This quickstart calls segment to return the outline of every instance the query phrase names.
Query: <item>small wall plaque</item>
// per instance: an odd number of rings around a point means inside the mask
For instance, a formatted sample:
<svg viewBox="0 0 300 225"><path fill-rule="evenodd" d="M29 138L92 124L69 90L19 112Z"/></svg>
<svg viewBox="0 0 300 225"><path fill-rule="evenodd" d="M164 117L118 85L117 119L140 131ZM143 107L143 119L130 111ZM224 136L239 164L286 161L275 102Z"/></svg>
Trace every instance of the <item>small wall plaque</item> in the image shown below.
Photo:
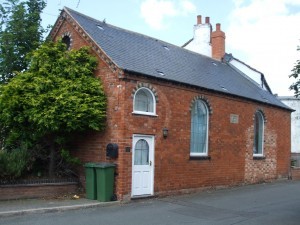
<svg viewBox="0 0 300 225"><path fill-rule="evenodd" d="M234 124L238 124L239 122L239 115L234 114L230 114L230 123Z"/></svg>

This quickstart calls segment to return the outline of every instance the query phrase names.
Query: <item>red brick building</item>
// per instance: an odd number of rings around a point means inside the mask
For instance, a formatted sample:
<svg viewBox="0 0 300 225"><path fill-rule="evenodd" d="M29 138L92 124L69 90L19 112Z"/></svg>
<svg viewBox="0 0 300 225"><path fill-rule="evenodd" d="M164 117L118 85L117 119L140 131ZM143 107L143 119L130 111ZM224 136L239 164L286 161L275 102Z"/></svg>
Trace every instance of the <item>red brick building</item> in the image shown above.
<svg viewBox="0 0 300 225"><path fill-rule="evenodd" d="M60 38L72 48L76 49L85 46L90 46L100 62L94 75L101 78L108 101L106 131L91 133L79 137L73 153L84 162L100 162L107 161L116 163L115 190L118 199L190 191L213 186L225 186L266 181L288 177L290 165L290 116L291 110L275 97L271 92L260 87L231 66L219 59L214 59L159 40L113 26L65 8L52 29L51 36L54 40ZM118 144L118 158L110 158L105 155L108 143ZM221 33L221 38L225 38L225 34ZM81 177L84 184L84 172Z"/></svg>

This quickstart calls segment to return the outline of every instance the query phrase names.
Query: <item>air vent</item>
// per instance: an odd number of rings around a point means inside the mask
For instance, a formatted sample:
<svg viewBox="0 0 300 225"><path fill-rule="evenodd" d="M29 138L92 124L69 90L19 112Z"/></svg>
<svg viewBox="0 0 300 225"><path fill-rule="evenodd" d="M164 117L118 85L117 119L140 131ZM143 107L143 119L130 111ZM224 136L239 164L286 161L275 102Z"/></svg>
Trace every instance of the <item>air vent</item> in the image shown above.
<svg viewBox="0 0 300 225"><path fill-rule="evenodd" d="M100 25L96 25L100 30L104 30L104 28Z"/></svg>
<svg viewBox="0 0 300 225"><path fill-rule="evenodd" d="M164 72L160 71L161 70L156 70L157 73L162 76L165 76Z"/></svg>
<svg viewBox="0 0 300 225"><path fill-rule="evenodd" d="M163 47L164 49L169 51L170 49L169 50L168 46L164 45Z"/></svg>
<svg viewBox="0 0 300 225"><path fill-rule="evenodd" d="M220 85L219 85L224 91L228 91L224 86Z"/></svg>

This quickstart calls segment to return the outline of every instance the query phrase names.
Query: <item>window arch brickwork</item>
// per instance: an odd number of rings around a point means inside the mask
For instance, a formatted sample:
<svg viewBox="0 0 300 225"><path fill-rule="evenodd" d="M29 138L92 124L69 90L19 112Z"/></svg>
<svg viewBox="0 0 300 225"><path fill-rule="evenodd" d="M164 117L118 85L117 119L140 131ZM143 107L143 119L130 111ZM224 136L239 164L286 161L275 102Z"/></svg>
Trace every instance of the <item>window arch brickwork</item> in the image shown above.
<svg viewBox="0 0 300 225"><path fill-rule="evenodd" d="M255 115L257 112L261 113L262 117L263 115L264 123L268 122L267 121L267 118L265 113L264 110L259 108L259 109L256 110L253 116L253 120L255 120Z"/></svg>
<svg viewBox="0 0 300 225"><path fill-rule="evenodd" d="M147 88L152 91L153 94L155 98L156 103L158 103L158 95L156 90L151 84L147 83L139 83L132 91L131 97L134 98L134 96L137 90L143 87L146 88Z"/></svg>
<svg viewBox="0 0 300 225"><path fill-rule="evenodd" d="M61 37L63 42L63 43L67 44L67 48L70 49L71 49L73 41L72 37L70 32L64 32ZM64 38L65 39L68 38L69 44L64 42Z"/></svg>
<svg viewBox="0 0 300 225"><path fill-rule="evenodd" d="M190 110L191 112L194 104L197 100L201 100L201 101L205 102L208 109L209 114L211 115L213 112L211 105L209 101L205 96L202 95L194 97L190 105Z"/></svg>

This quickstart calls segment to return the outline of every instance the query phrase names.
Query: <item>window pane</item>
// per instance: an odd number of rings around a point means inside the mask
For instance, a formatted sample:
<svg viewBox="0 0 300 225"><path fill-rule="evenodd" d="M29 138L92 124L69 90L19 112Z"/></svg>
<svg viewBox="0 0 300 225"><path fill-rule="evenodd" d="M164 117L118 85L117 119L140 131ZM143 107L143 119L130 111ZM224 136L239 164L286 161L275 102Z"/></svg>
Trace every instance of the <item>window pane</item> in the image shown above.
<svg viewBox="0 0 300 225"><path fill-rule="evenodd" d="M149 163L149 146L146 140L142 139L136 143L134 151L134 165L148 165Z"/></svg>
<svg viewBox="0 0 300 225"><path fill-rule="evenodd" d="M256 154L262 154L263 152L263 138L264 132L263 130L264 122L262 114L259 112L258 111L255 115L254 130L254 146L253 153Z"/></svg>
<svg viewBox="0 0 300 225"><path fill-rule="evenodd" d="M207 139L208 129L207 122L208 116L207 109L203 102L201 101L196 101L193 106L192 110L191 121L191 152L194 153L207 153Z"/></svg>
<svg viewBox="0 0 300 225"><path fill-rule="evenodd" d="M139 89L135 96L134 112L135 111L152 112L154 112L154 105L153 98L151 94L148 90L144 89Z"/></svg>

